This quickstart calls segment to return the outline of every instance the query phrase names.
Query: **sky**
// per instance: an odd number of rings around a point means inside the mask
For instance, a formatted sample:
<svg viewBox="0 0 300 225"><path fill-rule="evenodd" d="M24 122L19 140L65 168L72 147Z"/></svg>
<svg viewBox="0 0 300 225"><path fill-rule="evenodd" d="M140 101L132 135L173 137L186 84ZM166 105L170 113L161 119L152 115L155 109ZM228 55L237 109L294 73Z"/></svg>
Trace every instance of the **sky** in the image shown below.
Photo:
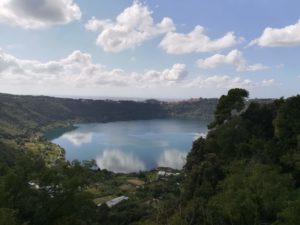
<svg viewBox="0 0 300 225"><path fill-rule="evenodd" d="M185 0L133 0L0 0L0 92L6 93L60 96L141 98L172 98L178 99L202 97L218 97L232 88L243 88L248 89L252 98L287 97L300 93L300 0Z"/></svg>

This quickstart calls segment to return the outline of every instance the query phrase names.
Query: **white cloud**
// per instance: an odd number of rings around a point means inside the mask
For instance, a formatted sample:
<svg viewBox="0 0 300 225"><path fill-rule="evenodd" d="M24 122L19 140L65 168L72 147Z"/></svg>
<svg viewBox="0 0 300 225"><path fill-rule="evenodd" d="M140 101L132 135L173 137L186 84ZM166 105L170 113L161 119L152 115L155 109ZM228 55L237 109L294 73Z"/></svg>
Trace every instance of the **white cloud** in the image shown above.
<svg viewBox="0 0 300 225"><path fill-rule="evenodd" d="M221 89L240 88L251 89L257 87L261 87L270 86L275 84L275 79L265 80L255 82L249 79L244 79L240 77L233 77L226 75L215 75L213 76L200 76L194 79L189 81L186 83L186 87L191 87L206 88L208 87Z"/></svg>
<svg viewBox="0 0 300 225"><path fill-rule="evenodd" d="M249 65L243 68L243 67L240 69L237 70L241 72L247 71L246 72L248 71L249 73L249 71L252 72L264 70L268 69L269 67L264 65L260 63L257 64Z"/></svg>
<svg viewBox="0 0 300 225"><path fill-rule="evenodd" d="M243 88L250 88L253 84L252 80L247 79L243 79L239 77L233 77L226 75L216 75L212 76L200 76L191 81L186 85L189 87L206 87L225 88L234 88L238 87Z"/></svg>
<svg viewBox="0 0 300 225"><path fill-rule="evenodd" d="M198 76L193 79L187 79L188 72L185 64L175 64L170 68L159 71L155 70L150 70L140 73L133 72L127 73L121 69L109 69L105 66L101 64L93 63L91 55L79 51L75 51L65 58L46 62L42 62L34 60L26 60L17 58L0 50L0 83L10 85L42 85L56 87L64 87L91 88L103 86L115 87L118 86L144 88L173 86L178 88L183 87L196 87L201 88L205 87L222 88L231 88L235 87L250 88L262 86L268 86L273 85L275 81L266 80L264 81L254 82L248 79L244 79L240 77L234 77L226 75L204 76Z"/></svg>
<svg viewBox="0 0 300 225"><path fill-rule="evenodd" d="M273 79L264 79L262 82L262 86L269 87L267 86L271 86L275 84L275 80Z"/></svg>
<svg viewBox="0 0 300 225"><path fill-rule="evenodd" d="M48 27L54 25L62 24L66 24L81 18L81 12L79 6L72 1L74 0L0 0L0 22L28 29L34 29Z"/></svg>
<svg viewBox="0 0 300 225"><path fill-rule="evenodd" d="M184 64L174 64L171 68L160 71L152 70L145 71L144 73L127 73L120 69L109 69L105 66L100 64L96 64L92 62L92 56L88 54L79 51L75 51L67 57L59 60L46 62L45 63L34 60L27 60L19 59L0 50L0 81L8 81L11 83L29 84L68 85L78 87L94 87L103 85L120 86L130 86L145 87L153 85L171 85L181 82L186 77L188 73Z"/></svg>
<svg viewBox="0 0 300 225"><path fill-rule="evenodd" d="M283 28L274 28L268 27L265 29L260 37L254 40L249 44L252 45L258 45L264 47L282 47L295 46L300 45L300 19L296 24L287 26Z"/></svg>
<svg viewBox="0 0 300 225"><path fill-rule="evenodd" d="M113 25L110 19L102 20L98 20L94 17L88 21L85 25L85 27L87 30L96 32L96 31L108 28L112 26Z"/></svg>
<svg viewBox="0 0 300 225"><path fill-rule="evenodd" d="M214 55L205 59L201 59L197 61L197 66L202 69L210 69L218 67L222 65L231 65L235 66L237 71L242 72L255 71L264 70L268 68L268 67L261 64L248 65L247 61L246 60L243 56L242 52L239 51L235 49L228 53L227 55L217 54Z"/></svg>
<svg viewBox="0 0 300 225"><path fill-rule="evenodd" d="M233 32L229 32L222 37L217 39L212 39L206 35L204 27L197 25L194 30L187 34L180 33L174 32L168 32L167 34L160 43L160 47L167 51L167 53L174 54L183 54L195 52L211 52L220 50L232 47L240 42L241 42L242 38L237 38Z"/></svg>
<svg viewBox="0 0 300 225"><path fill-rule="evenodd" d="M159 165L157 166L168 167L175 169L182 169L186 162L186 153L178 151L179 150L165 150L161 155L157 164Z"/></svg>
<svg viewBox="0 0 300 225"><path fill-rule="evenodd" d="M172 68L171 69L167 69L163 71L162 76L164 80L171 81L178 81L184 79L187 75L188 73L186 69L186 65L184 64L174 64Z"/></svg>
<svg viewBox="0 0 300 225"><path fill-rule="evenodd" d="M96 162L98 167L101 169L105 169L118 173L127 173L134 172L143 171L147 168L146 167L143 161L142 161L132 154L128 154L120 151L121 150L105 150L102 155L96 158Z"/></svg>
<svg viewBox="0 0 300 225"><path fill-rule="evenodd" d="M173 30L176 28L171 18L166 17L159 23L155 24L152 17L152 13L145 4L144 5L138 1L134 1L132 5L124 10L122 13L117 16L115 22L109 19L103 20L98 20L95 18L90 19L85 27L89 30L96 32L96 31L100 31L96 43L103 48L106 52L119 52L127 49L134 48L138 46L144 42L157 36Z"/></svg>

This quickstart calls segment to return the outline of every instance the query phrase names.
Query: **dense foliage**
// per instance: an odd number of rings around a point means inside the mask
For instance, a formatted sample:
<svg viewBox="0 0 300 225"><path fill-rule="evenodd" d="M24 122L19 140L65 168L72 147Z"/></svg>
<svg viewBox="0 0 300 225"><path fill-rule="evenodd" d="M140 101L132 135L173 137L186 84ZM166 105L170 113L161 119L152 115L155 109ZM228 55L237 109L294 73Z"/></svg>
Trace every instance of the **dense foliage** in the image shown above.
<svg viewBox="0 0 300 225"><path fill-rule="evenodd" d="M285 100L280 99L268 104L260 104L253 102L249 104L244 104L245 99L248 95L246 91L240 90L230 90L226 96L222 96L217 107L214 125L214 129L210 131L206 138L201 138L194 142L192 150L188 156L185 168L186 178L183 194L183 203L179 206L184 209L174 213L179 215L176 220L177 224L226 225L259 225L263 224L284 225L300 224L300 135L300 96L291 97ZM238 93L238 97L232 98L232 92ZM236 109L240 113L232 114L232 109Z"/></svg>
<svg viewBox="0 0 300 225"><path fill-rule="evenodd" d="M228 95L222 95L219 100L215 112L215 121L208 127L212 128L225 122L226 121L231 119L231 117L242 111L245 107L245 100L249 95L248 91L241 89L235 88L237 89L233 89L229 90Z"/></svg>
<svg viewBox="0 0 300 225"><path fill-rule="evenodd" d="M1 150L15 153L13 157L13 164L4 158L0 158L0 225L21 225L25 224L32 225L106 225L129 224L145 221L150 218L154 221L164 221L166 212L172 207L176 206L177 197L180 193L179 187L174 185L182 180L181 176L171 178L165 181L157 179L153 180L153 175L157 174L155 171L137 174L116 174L106 171L95 170L95 165L93 161L88 161L80 163L76 161L70 162L61 161L50 167L45 164L43 159L30 154L22 154L22 149L16 149L12 146L1 142ZM105 203L98 207L94 201L97 195L113 196L123 195L130 196L130 199L112 208L108 208ZM136 177L144 180L147 184L138 188L134 186L124 185L124 181L131 177ZM146 177L152 173L151 183Z"/></svg>

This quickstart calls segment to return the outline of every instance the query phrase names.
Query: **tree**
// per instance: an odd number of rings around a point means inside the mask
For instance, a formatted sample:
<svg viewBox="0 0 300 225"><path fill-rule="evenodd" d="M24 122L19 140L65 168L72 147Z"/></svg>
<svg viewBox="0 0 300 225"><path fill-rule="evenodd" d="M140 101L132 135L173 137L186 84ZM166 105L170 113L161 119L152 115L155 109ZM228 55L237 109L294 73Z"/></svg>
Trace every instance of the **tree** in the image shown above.
<svg viewBox="0 0 300 225"><path fill-rule="evenodd" d="M219 221L229 222L233 225L251 225L270 224L275 221L276 221L278 212L279 212L287 206L289 199L289 194L292 189L292 181L289 175L281 175L279 169L273 166L258 164L249 167L243 170L243 163L237 166L233 165L232 175L228 176L220 185L221 192L210 199L209 206L208 206L212 214L213 224Z"/></svg>
<svg viewBox="0 0 300 225"><path fill-rule="evenodd" d="M0 208L0 224L3 225L17 225L17 223L16 214L17 214L15 210L4 208Z"/></svg>
<svg viewBox="0 0 300 225"><path fill-rule="evenodd" d="M275 133L278 138L283 142L288 145L292 147L296 147L299 143L298 144L298 140L300 133L300 95L296 96L288 99L282 104L280 108L277 116L274 122L275 128Z"/></svg>
<svg viewBox="0 0 300 225"><path fill-rule="evenodd" d="M222 95L218 102L216 110L214 116L215 114L215 120L209 126L209 128L213 128L224 123L226 121L231 119L233 115L234 115L240 112L244 109L245 105L245 100L249 95L248 91L244 89L236 88L228 91L227 95Z"/></svg>
<svg viewBox="0 0 300 225"><path fill-rule="evenodd" d="M300 191L299 189L293 197L294 200L290 202L288 207L283 210L282 211L279 215L279 218L274 225L291 225L300 224Z"/></svg>

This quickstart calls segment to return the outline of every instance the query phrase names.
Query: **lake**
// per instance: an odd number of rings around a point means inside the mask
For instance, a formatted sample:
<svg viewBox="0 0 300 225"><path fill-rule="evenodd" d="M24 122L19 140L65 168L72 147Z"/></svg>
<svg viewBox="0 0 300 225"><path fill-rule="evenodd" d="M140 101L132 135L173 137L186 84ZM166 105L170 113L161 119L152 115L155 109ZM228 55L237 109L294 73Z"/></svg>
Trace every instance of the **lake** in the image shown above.
<svg viewBox="0 0 300 225"><path fill-rule="evenodd" d="M75 159L82 160L86 160L95 159L99 168L117 172L127 173L148 170L160 166L170 167L176 169L181 169L185 163L187 154L191 149L193 141L201 136L205 136L207 132L207 122L193 119L162 119L160 120L147 120L119 122L101 123L77 124L75 129L66 131L61 129L53 130L47 133L46 137L66 150L66 159L71 161Z"/></svg>

